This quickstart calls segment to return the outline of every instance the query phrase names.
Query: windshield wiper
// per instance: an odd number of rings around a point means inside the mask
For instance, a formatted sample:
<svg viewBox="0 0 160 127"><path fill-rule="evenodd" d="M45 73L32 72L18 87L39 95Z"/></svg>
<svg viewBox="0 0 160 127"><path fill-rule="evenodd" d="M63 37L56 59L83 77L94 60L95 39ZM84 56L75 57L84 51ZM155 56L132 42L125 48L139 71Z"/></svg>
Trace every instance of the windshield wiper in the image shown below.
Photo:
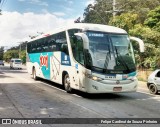
<svg viewBox="0 0 160 127"><path fill-rule="evenodd" d="M121 59L121 63L130 73L130 69L126 63L121 55L117 50L117 48L118 47L114 46L116 51L117 56L119 59L120 61Z"/></svg>

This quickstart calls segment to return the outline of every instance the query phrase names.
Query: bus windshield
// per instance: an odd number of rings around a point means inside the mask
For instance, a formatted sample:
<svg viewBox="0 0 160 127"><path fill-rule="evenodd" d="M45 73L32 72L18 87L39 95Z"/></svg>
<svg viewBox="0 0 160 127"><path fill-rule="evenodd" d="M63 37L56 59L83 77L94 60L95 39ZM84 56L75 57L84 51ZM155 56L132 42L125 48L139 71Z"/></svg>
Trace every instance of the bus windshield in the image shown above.
<svg viewBox="0 0 160 127"><path fill-rule="evenodd" d="M88 36L89 40L89 49L88 49L92 60L90 61L92 61L91 66L90 64L92 70L103 71L103 72L112 73L126 73L133 72L136 70L135 63L134 55L132 45L129 40L129 38L127 34L121 34L107 33L91 31L87 31L86 34Z"/></svg>

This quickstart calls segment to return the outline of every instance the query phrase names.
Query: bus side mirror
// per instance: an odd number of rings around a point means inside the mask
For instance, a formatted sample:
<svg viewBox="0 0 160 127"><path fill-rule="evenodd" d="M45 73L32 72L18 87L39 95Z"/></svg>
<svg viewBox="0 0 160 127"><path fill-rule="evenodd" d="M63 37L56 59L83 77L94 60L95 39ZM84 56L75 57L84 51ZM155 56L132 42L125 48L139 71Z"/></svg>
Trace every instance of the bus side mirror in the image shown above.
<svg viewBox="0 0 160 127"><path fill-rule="evenodd" d="M75 34L74 34L78 40L82 40L83 41L83 45L84 49L89 49L89 40L86 34L82 33L77 33Z"/></svg>
<svg viewBox="0 0 160 127"><path fill-rule="evenodd" d="M135 37L130 37L130 41L131 40L135 41L139 43L140 51L140 52L144 52L144 44L143 40L140 39Z"/></svg>

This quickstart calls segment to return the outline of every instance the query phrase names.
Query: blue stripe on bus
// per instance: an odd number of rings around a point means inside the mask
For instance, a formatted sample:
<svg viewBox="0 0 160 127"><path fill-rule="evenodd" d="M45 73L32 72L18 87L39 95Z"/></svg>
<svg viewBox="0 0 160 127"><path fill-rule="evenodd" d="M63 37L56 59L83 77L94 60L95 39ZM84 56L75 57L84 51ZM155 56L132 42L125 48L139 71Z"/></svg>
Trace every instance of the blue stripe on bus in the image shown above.
<svg viewBox="0 0 160 127"><path fill-rule="evenodd" d="M34 63L38 63L38 64L42 71L44 78L50 80L51 78L50 71L51 73L50 69L51 71L50 66L50 57L54 56L53 55L53 52L46 52L42 53L35 53L29 54L30 62ZM61 54L61 65L67 66L71 66L70 57L64 53L62 51ZM41 56L48 56L48 61L47 62L48 66L47 67L45 66L41 66L40 59Z"/></svg>
<svg viewBox="0 0 160 127"><path fill-rule="evenodd" d="M53 52L46 52L42 53L37 53L29 54L30 60L32 63L38 63L40 68L40 57L43 56L48 56L48 62L47 60L48 66L49 67L43 66L41 66L41 69L43 74L46 79L50 79L50 57L53 56Z"/></svg>
<svg viewBox="0 0 160 127"><path fill-rule="evenodd" d="M136 71L128 74L129 78L131 76L136 76L137 72Z"/></svg>

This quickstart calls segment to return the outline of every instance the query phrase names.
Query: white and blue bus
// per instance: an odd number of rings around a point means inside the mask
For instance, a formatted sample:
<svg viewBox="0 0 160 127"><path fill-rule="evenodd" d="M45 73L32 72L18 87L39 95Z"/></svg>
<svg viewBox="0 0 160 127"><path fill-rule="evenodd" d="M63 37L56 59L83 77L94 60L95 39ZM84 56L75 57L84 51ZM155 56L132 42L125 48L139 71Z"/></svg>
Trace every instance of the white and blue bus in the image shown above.
<svg viewBox="0 0 160 127"><path fill-rule="evenodd" d="M70 92L74 89L82 91L89 93L102 93L125 92L132 92L136 90L138 83L136 76L137 75L133 48L130 39L134 40L138 42L140 47L140 51L144 51L144 46L143 41L137 38L133 37L129 37L126 31L117 27L95 24L77 23L70 26L63 28L57 29L51 32L42 35L33 39L27 43L27 69L30 74L32 74L35 80L39 77L49 80L64 86L64 87L67 92Z"/></svg>

